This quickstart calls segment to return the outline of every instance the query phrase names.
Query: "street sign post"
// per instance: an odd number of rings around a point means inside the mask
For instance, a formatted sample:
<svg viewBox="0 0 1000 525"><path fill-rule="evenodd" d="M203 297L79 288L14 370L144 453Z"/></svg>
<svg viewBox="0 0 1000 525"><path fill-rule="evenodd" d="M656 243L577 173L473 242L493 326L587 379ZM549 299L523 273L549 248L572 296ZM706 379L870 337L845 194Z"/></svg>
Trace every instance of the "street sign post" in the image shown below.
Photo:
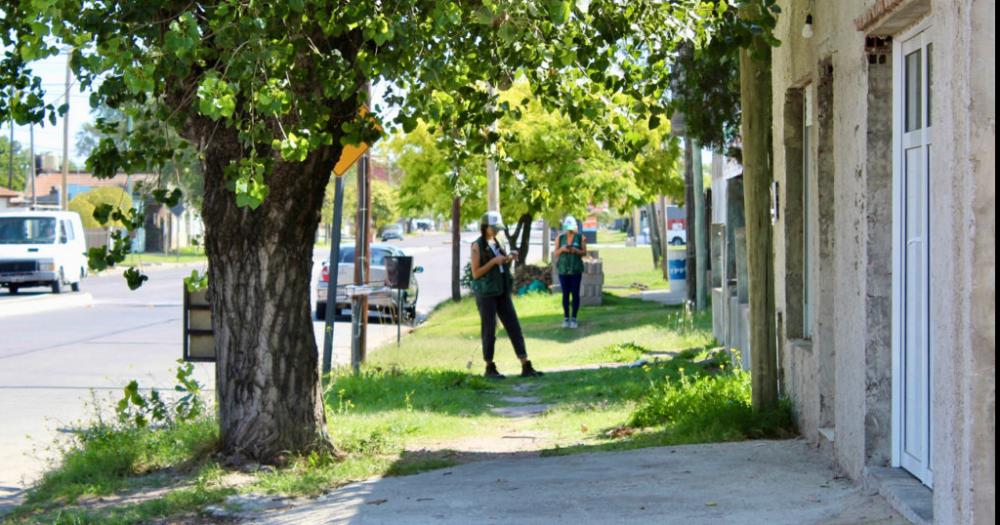
<svg viewBox="0 0 1000 525"><path fill-rule="evenodd" d="M344 186L344 181L343 177L352 166L368 151L369 146L366 142L361 144L345 146L333 170L335 177L335 184L333 228L329 258L329 277L327 297L327 307L325 312L324 341L322 363L322 375L325 381L332 367L332 355L333 349L336 308L336 299L339 283L339 247L341 240ZM358 112L363 116L368 113L368 105L362 105ZM352 363L355 361L353 354L358 352L352 348ZM382 127L376 126L380 131Z"/></svg>

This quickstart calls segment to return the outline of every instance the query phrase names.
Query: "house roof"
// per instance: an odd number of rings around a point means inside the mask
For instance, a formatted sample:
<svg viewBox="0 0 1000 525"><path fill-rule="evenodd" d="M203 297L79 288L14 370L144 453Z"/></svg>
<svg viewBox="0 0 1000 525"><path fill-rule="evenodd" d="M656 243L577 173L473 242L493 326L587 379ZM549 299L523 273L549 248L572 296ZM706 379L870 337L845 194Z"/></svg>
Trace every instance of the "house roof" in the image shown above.
<svg viewBox="0 0 1000 525"><path fill-rule="evenodd" d="M129 180L129 176L125 174L119 174L114 177L107 179L98 178L89 173L68 173L67 180L67 185L85 186L91 188L113 186L124 188ZM61 188L62 182L62 172L57 172L37 173L35 183L35 193L40 196L50 194L55 189ZM137 174L130 176L133 182L155 178L154 174ZM30 191L30 180L28 183Z"/></svg>
<svg viewBox="0 0 1000 525"><path fill-rule="evenodd" d="M0 187L0 198L16 198L21 196L21 193L15 191L4 187Z"/></svg>
<svg viewBox="0 0 1000 525"><path fill-rule="evenodd" d="M389 182L389 175L387 167L376 159L373 159L370 166L370 175L372 180L379 180L385 182Z"/></svg>

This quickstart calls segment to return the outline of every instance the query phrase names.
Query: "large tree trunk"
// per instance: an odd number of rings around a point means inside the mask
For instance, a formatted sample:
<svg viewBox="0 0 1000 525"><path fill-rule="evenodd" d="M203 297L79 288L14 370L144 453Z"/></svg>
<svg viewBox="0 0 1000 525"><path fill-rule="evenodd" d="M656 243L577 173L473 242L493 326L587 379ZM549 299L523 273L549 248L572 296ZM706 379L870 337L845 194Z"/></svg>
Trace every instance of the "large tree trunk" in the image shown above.
<svg viewBox="0 0 1000 525"><path fill-rule="evenodd" d="M751 353L752 404L755 410L771 409L777 405L776 330L774 320L774 300L769 199L769 187L772 173L771 52L770 46L760 38L754 38L750 48L740 50L740 72L744 174L744 190L749 290L749 333ZM751 17L762 7L756 2L742 8L741 15Z"/></svg>
<svg viewBox="0 0 1000 525"><path fill-rule="evenodd" d="M314 152L305 162L293 164L276 161L268 180L270 194L257 210L237 207L233 192L228 189L224 168L242 155L235 134L220 130L205 147L205 191L203 213L206 230L206 251L209 262L209 290L216 342L216 375L221 451L230 461L282 462L285 454L332 449L327 432L319 379L318 356L310 314L310 285L314 241L326 185L340 149L339 145Z"/></svg>
<svg viewBox="0 0 1000 525"><path fill-rule="evenodd" d="M455 196L453 200L451 214L452 242L451 288L452 292L452 300L456 302L461 301L461 287L460 283L461 275L461 265L460 261L461 255L461 197Z"/></svg>

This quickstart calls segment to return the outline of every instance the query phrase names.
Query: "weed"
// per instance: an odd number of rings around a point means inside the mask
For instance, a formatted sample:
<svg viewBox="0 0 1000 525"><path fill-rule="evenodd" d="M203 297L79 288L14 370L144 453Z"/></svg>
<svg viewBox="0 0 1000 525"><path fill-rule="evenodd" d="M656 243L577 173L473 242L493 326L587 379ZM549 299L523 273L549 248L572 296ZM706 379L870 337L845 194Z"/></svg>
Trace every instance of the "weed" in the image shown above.
<svg viewBox="0 0 1000 525"><path fill-rule="evenodd" d="M628 425L638 427L663 427L677 443L709 442L761 438L785 438L796 434L789 403L785 401L775 410L761 413L754 411L751 405L751 388L749 374L741 370L728 369L722 364L722 372L718 374L692 376L685 373L682 367L679 379L675 381L664 381L654 387L630 418Z"/></svg>

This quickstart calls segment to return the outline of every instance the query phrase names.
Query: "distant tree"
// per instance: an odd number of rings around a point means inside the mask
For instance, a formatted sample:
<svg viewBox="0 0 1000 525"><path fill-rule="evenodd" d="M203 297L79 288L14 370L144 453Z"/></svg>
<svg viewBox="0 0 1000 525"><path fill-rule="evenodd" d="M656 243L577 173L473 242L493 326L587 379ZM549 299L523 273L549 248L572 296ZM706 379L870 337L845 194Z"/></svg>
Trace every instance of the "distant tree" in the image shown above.
<svg viewBox="0 0 1000 525"><path fill-rule="evenodd" d="M561 111L546 110L532 94L526 82L516 82L500 99L509 102L518 118L508 117L500 122L502 158L502 206L508 219L517 217L511 237L524 257L528 256L531 223L539 217L556 224L565 214L584 216L591 205L604 202L622 211L647 203L658 195L665 194L675 198L683 188L683 181L677 170L677 161L680 154L676 139L669 134L669 124L665 122L651 129L647 119L637 119L628 111L633 99L608 94L613 110L594 117L609 121L593 124L614 126L629 130L622 137L633 153L627 161L614 157L590 131L590 126L575 123Z"/></svg>
<svg viewBox="0 0 1000 525"><path fill-rule="evenodd" d="M78 195L69 201L69 211L77 212L81 217L84 228L91 229L112 227L119 228L126 226L121 222L112 220L104 224L100 223L94 216L94 211L102 205L107 205L118 210L129 210L134 205L131 196L124 190L116 186L106 186L92 189Z"/></svg>
<svg viewBox="0 0 1000 525"><path fill-rule="evenodd" d="M133 134L155 137L163 148L172 153L160 163L136 161L136 171L156 174L157 178L150 183L138 185L137 191L153 198L154 191L177 188L181 189L186 203L200 210L204 194L201 163L196 150L188 146L176 130L156 120L149 111L136 108L114 109L102 104L92 111L95 122L85 122L76 136L76 149L78 155L89 157L105 138L117 148L127 150L129 146L129 137Z"/></svg>
<svg viewBox="0 0 1000 525"><path fill-rule="evenodd" d="M8 138L0 138L0 186L9 188L15 191L25 191L26 187L26 182L30 176L30 157L29 152L16 141L11 143ZM11 155L13 155L13 171L11 177L10 166Z"/></svg>

